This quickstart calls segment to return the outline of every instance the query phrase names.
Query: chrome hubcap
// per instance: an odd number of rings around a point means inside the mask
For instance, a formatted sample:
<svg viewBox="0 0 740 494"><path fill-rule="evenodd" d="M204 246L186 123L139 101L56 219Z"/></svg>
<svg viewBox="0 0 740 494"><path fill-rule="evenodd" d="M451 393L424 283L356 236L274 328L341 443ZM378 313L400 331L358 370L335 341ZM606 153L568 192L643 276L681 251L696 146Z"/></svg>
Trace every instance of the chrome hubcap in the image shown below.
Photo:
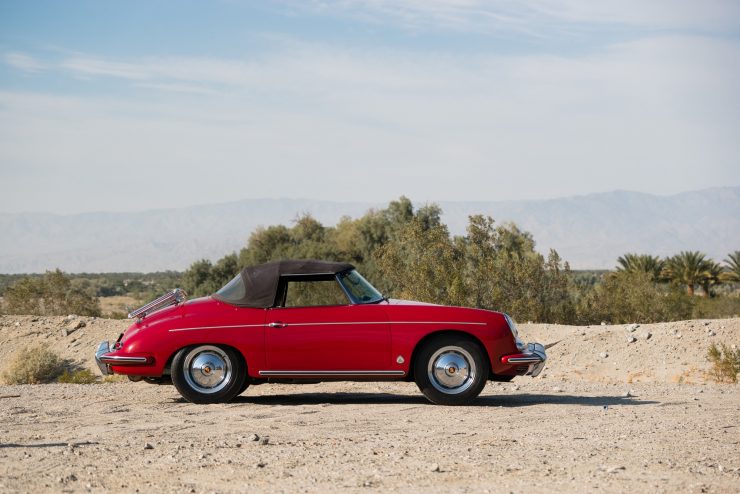
<svg viewBox="0 0 740 494"><path fill-rule="evenodd" d="M476 376L476 370L475 363L471 355L467 351L460 347L454 346L447 346L436 351L429 360L428 369L428 376L430 381L434 388L443 393L448 394L458 394L463 392L472 386Z"/></svg>
<svg viewBox="0 0 740 494"><path fill-rule="evenodd" d="M190 386L198 392L208 394L217 392L224 388L231 381L232 367L230 360L226 353L220 348L213 346L201 346L194 349L188 354L183 363L183 368L185 379Z"/></svg>

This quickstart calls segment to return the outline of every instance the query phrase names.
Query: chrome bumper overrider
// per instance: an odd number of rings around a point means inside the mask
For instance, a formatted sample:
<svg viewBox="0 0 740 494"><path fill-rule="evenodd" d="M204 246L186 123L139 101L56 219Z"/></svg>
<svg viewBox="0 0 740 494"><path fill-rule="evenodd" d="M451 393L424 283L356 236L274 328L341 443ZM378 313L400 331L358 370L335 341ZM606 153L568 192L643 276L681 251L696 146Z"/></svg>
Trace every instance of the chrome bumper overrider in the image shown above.
<svg viewBox="0 0 740 494"><path fill-rule="evenodd" d="M520 354L511 355L502 357L502 362L510 364L529 364L529 367L527 371L524 375L530 375L535 378L544 368L547 358L545 350L545 346L539 343L530 343L526 345L526 350Z"/></svg>
<svg viewBox="0 0 740 494"><path fill-rule="evenodd" d="M96 362L103 375L113 375L110 365L146 365L149 361L148 357L131 356L109 355L110 351L110 346L107 340L100 343L96 352L95 357Z"/></svg>
<svg viewBox="0 0 740 494"><path fill-rule="evenodd" d="M101 372L104 376L113 374L107 365L101 361L101 357L110 350L109 342L107 340L100 343L96 352L95 357L96 362Z"/></svg>

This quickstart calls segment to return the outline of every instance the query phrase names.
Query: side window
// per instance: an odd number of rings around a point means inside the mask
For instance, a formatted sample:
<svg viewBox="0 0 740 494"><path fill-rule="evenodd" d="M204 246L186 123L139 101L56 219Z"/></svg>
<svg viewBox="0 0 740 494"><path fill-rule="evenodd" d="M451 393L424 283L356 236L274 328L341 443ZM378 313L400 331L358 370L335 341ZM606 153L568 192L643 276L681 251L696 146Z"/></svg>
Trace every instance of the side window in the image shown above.
<svg viewBox="0 0 740 494"><path fill-rule="evenodd" d="M326 306L335 305L348 305L348 299L342 289L334 279L329 280L303 281L288 280L284 307Z"/></svg>

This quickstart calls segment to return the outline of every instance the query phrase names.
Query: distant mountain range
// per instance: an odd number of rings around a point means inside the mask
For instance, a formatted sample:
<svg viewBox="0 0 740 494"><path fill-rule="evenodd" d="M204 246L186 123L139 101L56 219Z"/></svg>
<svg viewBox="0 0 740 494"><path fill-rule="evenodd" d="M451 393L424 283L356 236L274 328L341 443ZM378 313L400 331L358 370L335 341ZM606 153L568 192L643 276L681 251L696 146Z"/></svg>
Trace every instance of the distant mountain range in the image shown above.
<svg viewBox="0 0 740 494"><path fill-rule="evenodd" d="M217 259L244 246L251 232L260 225L288 224L300 214L309 213L326 225L333 225L343 216L359 217L371 208L385 208L385 203L350 203L297 199L249 199L236 202L138 212L103 212L63 215L47 213L0 213L0 273L41 272L58 267L67 272L104 272L182 270L199 258ZM617 257L628 252L649 253L664 256L683 250L700 250L720 262L731 251L740 250L740 187L721 187L662 196L626 191L620 191L537 201L459 202L438 202L444 212L443 219L455 234L464 233L468 215L480 213L492 216L498 223L512 221L533 234L538 250L545 253L552 247L576 269L601 269L614 267Z"/></svg>

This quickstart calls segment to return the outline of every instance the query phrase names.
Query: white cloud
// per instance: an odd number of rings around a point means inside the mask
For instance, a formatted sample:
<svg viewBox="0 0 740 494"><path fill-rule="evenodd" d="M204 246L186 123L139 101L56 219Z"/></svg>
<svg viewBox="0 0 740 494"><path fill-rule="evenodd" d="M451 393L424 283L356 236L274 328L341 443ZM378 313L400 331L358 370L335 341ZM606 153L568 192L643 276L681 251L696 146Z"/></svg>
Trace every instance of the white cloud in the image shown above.
<svg viewBox="0 0 740 494"><path fill-rule="evenodd" d="M354 0L327 1L323 0L285 0L285 4L296 10L307 10L327 15L343 16L385 25L396 25L407 30L425 30L446 29L463 31L494 32L510 32L540 37L558 33L598 29L606 25L617 25L653 29L723 30L736 29L740 26L740 4L733 0L710 0L699 2L692 0L526 0Z"/></svg>
<svg viewBox="0 0 740 494"><path fill-rule="evenodd" d="M105 76L135 80L141 80L149 78L145 67L135 63L128 63L108 61L94 58L74 57L65 60L61 63L61 67L84 76Z"/></svg>
<svg viewBox="0 0 740 494"><path fill-rule="evenodd" d="M159 90L164 92L187 93L209 95L218 94L218 91L197 86L192 85L180 84L158 83L135 83L134 87Z"/></svg>
<svg viewBox="0 0 740 494"><path fill-rule="evenodd" d="M26 72L30 72L33 73L38 72L44 69L44 65L31 56L25 54L12 52L14 53L6 53L3 58L6 64Z"/></svg>
<svg viewBox="0 0 740 494"><path fill-rule="evenodd" d="M332 199L383 201L405 193L416 200L533 198L564 195L619 188L669 192L740 181L736 160L740 147L734 136L740 123L738 47L735 43L683 36L647 39L616 45L597 54L570 57L470 55L453 57L385 50L364 51L313 44L287 43L281 51L257 59L155 58L141 60L111 59L82 55L45 63L71 75L100 79L102 95L74 97L12 92L0 92L0 210L53 209L68 211L99 209L143 209L263 196L325 197L328 189ZM130 94L106 96L104 89L111 77L131 86Z"/></svg>

